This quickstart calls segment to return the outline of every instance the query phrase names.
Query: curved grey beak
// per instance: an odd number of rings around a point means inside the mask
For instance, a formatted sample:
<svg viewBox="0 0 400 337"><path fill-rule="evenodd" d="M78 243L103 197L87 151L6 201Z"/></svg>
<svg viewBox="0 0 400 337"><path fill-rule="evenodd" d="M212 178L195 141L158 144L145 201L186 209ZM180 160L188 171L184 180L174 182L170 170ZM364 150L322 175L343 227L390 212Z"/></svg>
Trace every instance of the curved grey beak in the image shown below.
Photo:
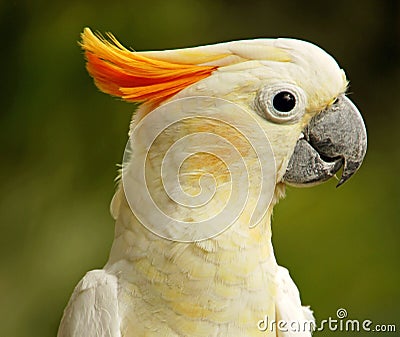
<svg viewBox="0 0 400 337"><path fill-rule="evenodd" d="M296 186L316 184L326 181L330 178L343 166L343 171L342 176L337 185L337 187L341 185L349 179L360 167L366 153L367 145L367 136L365 126L362 117L355 105L345 95L341 95L334 104L313 118L303 132L303 136L298 140L293 154L290 159L286 172L283 178L284 182Z"/></svg>

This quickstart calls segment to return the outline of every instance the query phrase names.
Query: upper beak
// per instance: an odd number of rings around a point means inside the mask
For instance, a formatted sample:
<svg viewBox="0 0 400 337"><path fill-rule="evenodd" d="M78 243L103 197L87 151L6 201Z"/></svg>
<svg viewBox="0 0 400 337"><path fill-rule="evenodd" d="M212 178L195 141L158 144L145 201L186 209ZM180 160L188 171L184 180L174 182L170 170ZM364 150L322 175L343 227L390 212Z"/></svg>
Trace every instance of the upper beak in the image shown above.
<svg viewBox="0 0 400 337"><path fill-rule="evenodd" d="M337 185L340 186L350 178L360 167L366 153L367 145L367 138L366 129L360 113L354 104L345 95L341 95L332 105L313 118L303 132L302 137L298 140L293 154L290 159L286 172L283 178L284 181L292 185L303 185L316 184L328 180L343 166L342 176Z"/></svg>

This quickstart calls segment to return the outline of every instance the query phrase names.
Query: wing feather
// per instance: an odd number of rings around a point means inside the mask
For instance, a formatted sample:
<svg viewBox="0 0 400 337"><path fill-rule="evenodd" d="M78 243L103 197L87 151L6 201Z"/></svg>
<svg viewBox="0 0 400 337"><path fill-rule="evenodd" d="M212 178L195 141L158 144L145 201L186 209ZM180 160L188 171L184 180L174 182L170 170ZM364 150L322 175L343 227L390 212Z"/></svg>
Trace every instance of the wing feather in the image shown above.
<svg viewBox="0 0 400 337"><path fill-rule="evenodd" d="M277 330L277 337L311 337L315 321L311 310L307 307L302 306L299 292L295 284L291 278L287 269L279 265L276 278L278 286L276 301L276 322L283 321L285 322L284 329Z"/></svg>
<svg viewBox="0 0 400 337"><path fill-rule="evenodd" d="M64 312L60 325L57 337L120 337L120 320L118 312L118 302L117 298L118 288L118 281L116 276L109 274L103 270L94 270L87 273L81 281L77 285Z"/></svg>

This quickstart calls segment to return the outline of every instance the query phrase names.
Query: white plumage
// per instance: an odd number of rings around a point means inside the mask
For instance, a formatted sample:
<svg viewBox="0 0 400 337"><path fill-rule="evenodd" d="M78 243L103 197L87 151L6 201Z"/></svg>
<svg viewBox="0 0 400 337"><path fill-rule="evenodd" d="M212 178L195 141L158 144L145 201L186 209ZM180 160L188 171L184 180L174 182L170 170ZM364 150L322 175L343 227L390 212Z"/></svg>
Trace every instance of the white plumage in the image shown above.
<svg viewBox="0 0 400 337"><path fill-rule="evenodd" d="M136 114L131 126L131 137L136 129L156 107L165 107L170 114L178 114L177 105L167 105L179 99L206 96L212 99L222 99L240 108L243 113L237 117L238 125L244 128L249 118L259 125L267 136L274 155L274 163L260 163L273 171L273 197L270 204L265 205L265 214L257 226L250 228L251 210L256 197L252 194L263 181L258 174L257 158L243 135L217 121L182 120L158 137L147 154L146 169L147 186L164 211L192 222L199 221L211 211L211 206L180 213L180 208L162 195L164 186L159 174L166 151L174 142L188 135L205 131L221 135L239 150L248 169L250 182L248 204L232 225L221 234L209 239L189 243L166 240L151 232L140 223L129 205L129 193L120 185L112 201L111 212L116 221L115 237L109 259L104 269L89 272L78 284L64 313L57 337L63 337L216 336L256 336L305 337L312 336L310 331L259 330L256 323L263 319L304 322L313 320L312 312L301 305L299 293L287 270L277 265L272 248L270 221L273 207L284 194L283 176L298 139L310 119L332 103L346 88L347 82L343 72L332 58L318 47L306 42L290 39L265 39L238 41L187 49L138 53L125 50L114 38L112 44L85 29L82 44L88 60L88 69L101 90L128 100L144 102ZM214 209L221 204L231 188L240 190L241 186L230 186L229 174L217 154L228 150L217 142L214 146L216 157L199 153L189 158L180 168L180 187L173 191L178 195L182 190L191 197L201 192L198 182L204 172L211 173L215 179L205 183L205 188L216 187L217 191ZM263 87L283 84L301 88L305 96L305 104L297 121L289 123L273 123L255 111L254 99ZM132 162L146 150L143 145L157 124L165 124L168 118L158 114L155 122L137 136L129 147ZM194 99L189 107L194 114L210 111L213 102L208 100ZM135 201L145 214L153 212L141 197L142 190L136 190ZM126 174L133 176L133 181L142 179L136 172L137 162L125 163ZM171 87L180 88L169 95Z"/></svg>

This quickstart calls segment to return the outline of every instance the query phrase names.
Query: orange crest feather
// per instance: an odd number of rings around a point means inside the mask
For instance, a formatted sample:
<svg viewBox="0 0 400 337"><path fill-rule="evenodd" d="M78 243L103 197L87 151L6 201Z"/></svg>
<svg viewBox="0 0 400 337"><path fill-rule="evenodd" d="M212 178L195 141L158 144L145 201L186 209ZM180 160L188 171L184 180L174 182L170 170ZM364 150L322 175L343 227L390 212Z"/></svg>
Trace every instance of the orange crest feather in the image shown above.
<svg viewBox="0 0 400 337"><path fill-rule="evenodd" d="M134 102L149 102L157 105L173 96L186 87L208 76L218 67L214 66L203 66L174 63L152 59L144 56L134 51L130 51L123 46L110 34L107 34L109 41L100 35L93 34L89 28L86 28L82 34L82 40L81 45L85 52L85 56L87 60L87 69L89 73L94 79L95 83L100 90L111 95L120 97L127 101Z"/></svg>

